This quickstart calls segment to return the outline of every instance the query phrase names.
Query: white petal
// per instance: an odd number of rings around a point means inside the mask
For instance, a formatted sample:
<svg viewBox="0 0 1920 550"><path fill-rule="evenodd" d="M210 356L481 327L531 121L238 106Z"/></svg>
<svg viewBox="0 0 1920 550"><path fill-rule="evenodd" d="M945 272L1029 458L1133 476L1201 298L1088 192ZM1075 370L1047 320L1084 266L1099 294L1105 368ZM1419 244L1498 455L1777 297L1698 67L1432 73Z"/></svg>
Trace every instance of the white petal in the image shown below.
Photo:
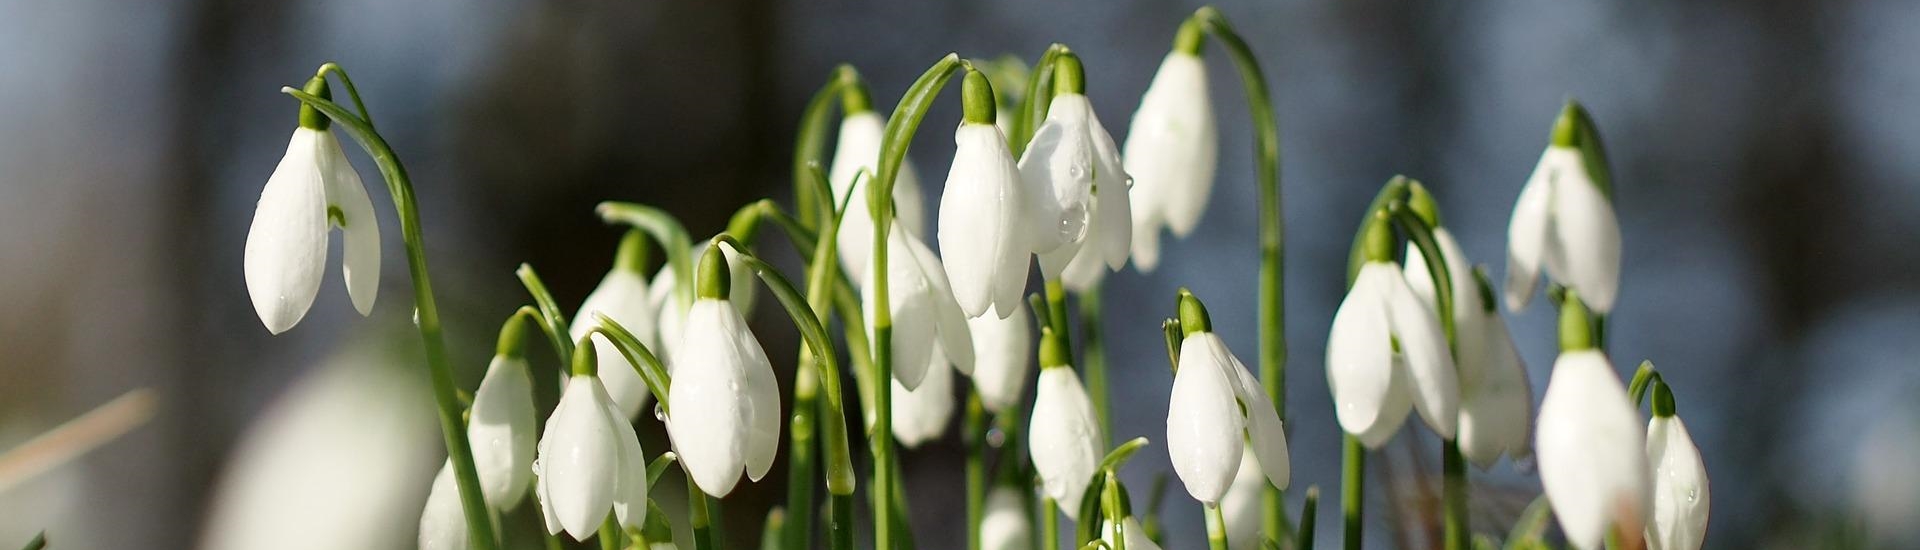
<svg viewBox="0 0 1920 550"><path fill-rule="evenodd" d="M934 310L934 318L937 343L947 352L946 357L952 365L963 373L971 373L974 365L974 353L966 315L954 299L951 285L940 259L917 238L907 238L903 240L911 254L897 261L912 262L912 267L926 280Z"/></svg>
<svg viewBox="0 0 1920 550"><path fill-rule="evenodd" d="M891 382L893 419L892 424L892 434L901 444L909 448L916 448L924 442L937 439L943 434L950 423L954 407L952 384L953 370L943 365L936 365L930 369L921 385L915 390L906 390L897 380Z"/></svg>
<svg viewBox="0 0 1920 550"><path fill-rule="evenodd" d="M1621 233L1612 204L1586 176L1584 165L1576 152L1570 165L1557 172L1561 175L1553 184L1550 238L1547 266L1550 276L1578 291L1582 300L1598 314L1610 311L1618 292L1621 246Z"/></svg>
<svg viewBox="0 0 1920 550"><path fill-rule="evenodd" d="M1130 550L1162 550L1159 546L1148 537L1144 528L1134 516L1127 516L1121 523L1124 528L1125 546ZM1109 547L1113 547L1114 542L1120 533L1116 532L1114 523L1106 521L1103 531L1103 540L1108 541Z"/></svg>
<svg viewBox="0 0 1920 550"><path fill-rule="evenodd" d="M1251 446L1243 451L1240 465L1232 483L1220 505L1227 527L1229 548L1258 548L1264 521L1264 503L1263 495L1269 483Z"/></svg>
<svg viewBox="0 0 1920 550"><path fill-rule="evenodd" d="M1229 376L1230 365L1222 365L1209 340L1219 340L1210 333L1196 333L1185 338L1168 405L1166 441L1173 467L1191 496L1204 503L1218 503L1228 490L1241 458L1246 422Z"/></svg>
<svg viewBox="0 0 1920 550"><path fill-rule="evenodd" d="M1172 51L1162 62L1131 121L1125 147L1126 168L1141 188L1154 188L1159 202L1143 209L1159 212L1176 235L1184 236L1190 233L1204 211L1212 188L1217 161L1218 138L1204 63L1199 56Z"/></svg>
<svg viewBox="0 0 1920 550"><path fill-rule="evenodd" d="M1650 550L1697 550L1703 543L1710 512L1710 494L1708 477L1698 449L1681 419L1677 417L1655 418L1649 421L1647 447L1648 459L1653 470L1652 519L1648 524L1646 535Z"/></svg>
<svg viewBox="0 0 1920 550"><path fill-rule="evenodd" d="M550 450L552 441L544 436L536 443L536 457L532 469L534 477L534 491L546 530L548 534L559 534L563 529L555 509L555 502L552 497L551 480L547 474L544 457L550 456ZM554 412L559 412L558 406Z"/></svg>
<svg viewBox="0 0 1920 550"><path fill-rule="evenodd" d="M327 175L326 192L329 206L339 209L340 219L334 221L340 224L344 235L343 250L343 274L350 297L357 311L364 316L369 314L377 296L381 255L378 222L369 197L357 173L345 156L336 136L329 132L321 132L315 141L317 159L323 167L321 172Z"/></svg>
<svg viewBox="0 0 1920 550"><path fill-rule="evenodd" d="M511 511L517 506L531 481L531 469L537 432L536 417L529 367L524 359L496 356L491 362L485 375L474 395L467 432L484 495L490 506L501 511Z"/></svg>
<svg viewBox="0 0 1920 550"><path fill-rule="evenodd" d="M1327 378L1334 401L1337 418L1345 431L1358 437L1371 448L1377 448L1395 433L1403 421L1410 406L1406 380L1394 357L1386 303L1387 286L1391 281L1384 278L1383 272L1363 268L1337 312L1331 326L1327 351Z"/></svg>
<svg viewBox="0 0 1920 550"><path fill-rule="evenodd" d="M467 526L450 462L443 465L436 476L420 521L418 543L421 550L467 550Z"/></svg>
<svg viewBox="0 0 1920 550"><path fill-rule="evenodd" d="M1026 278L1029 252L1024 242L1020 213L1020 176L1004 138L992 125L963 123L956 132L956 153L941 200L938 237L946 273L952 281L955 299L968 317L978 317L995 305L1005 312L1018 303Z"/></svg>
<svg viewBox="0 0 1920 550"><path fill-rule="evenodd" d="M660 316L653 310L648 285L641 274L615 267L608 273L583 302L570 327L570 337L577 340L600 324L595 313L604 314L634 333L635 337L652 352L659 353L660 349L655 323ZM628 418L632 418L645 407L650 398L650 393L634 367L616 347L602 336L594 339L599 375L613 400Z"/></svg>
<svg viewBox="0 0 1920 550"><path fill-rule="evenodd" d="M1071 519L1077 519L1081 500L1101 457L1099 446L1103 438L1088 396L1076 373L1070 368L1047 368L1040 373L1036 398L1029 425L1030 457L1043 482L1045 493L1057 501L1059 508Z"/></svg>
<svg viewBox="0 0 1920 550"><path fill-rule="evenodd" d="M735 332L746 330L738 315L726 301L710 299L696 300L686 320L685 336L668 398L671 412L668 428L680 461L692 475L697 485L708 495L722 497L731 491L745 467L752 410L749 399L742 391L748 386L748 364L753 360L737 342Z"/></svg>
<svg viewBox="0 0 1920 550"><path fill-rule="evenodd" d="M1150 191L1136 186L1132 192L1132 200L1136 203L1132 209L1133 220L1131 257L1137 270L1143 273L1152 273L1157 267L1160 259L1161 249L1159 230L1164 221L1159 214L1145 204L1150 200Z"/></svg>
<svg viewBox="0 0 1920 550"><path fill-rule="evenodd" d="M1093 217L1095 226L1089 229L1098 232L1098 258L1111 270L1118 270L1126 264L1131 248L1131 189L1134 180L1124 169L1118 148L1097 117L1090 112L1087 120L1095 154L1096 182L1096 211Z"/></svg>
<svg viewBox="0 0 1920 550"><path fill-rule="evenodd" d="M857 278L864 275L871 253L873 224L869 214L866 187L867 183L874 175L883 139L885 121L876 112L869 111L846 116L842 121L829 176L836 202L853 189L838 235L839 256L844 270L851 276ZM924 208L918 179L910 162L903 162L894 182L895 215L898 221L915 235L924 234ZM854 181L861 170L867 170L868 176L858 178L858 186Z"/></svg>
<svg viewBox="0 0 1920 550"><path fill-rule="evenodd" d="M1453 439L1457 431L1459 400L1457 373L1447 345L1445 335L1436 315L1408 288L1400 271L1389 264L1370 264L1362 269L1379 269L1388 291L1388 321L1406 359L1414 406L1429 426L1444 439Z"/></svg>
<svg viewBox="0 0 1920 550"><path fill-rule="evenodd" d="M1531 437L1529 422L1532 417L1531 390L1525 367L1498 313L1482 311L1473 331L1461 326L1463 372L1470 358L1482 366L1474 370L1483 374L1478 381L1468 382L1463 377L1458 442L1464 455L1480 469L1489 468L1503 452L1517 458L1528 456Z"/></svg>
<svg viewBox="0 0 1920 550"><path fill-rule="evenodd" d="M993 489L988 493L980 526L981 550L1031 550L1032 524L1017 490L1002 486Z"/></svg>
<svg viewBox="0 0 1920 550"><path fill-rule="evenodd" d="M1285 489L1290 485L1291 463L1283 425L1275 406L1265 390L1238 359L1227 351L1222 341L1215 348L1228 357L1232 374L1236 374L1240 382L1236 387L1240 399L1247 412L1247 436L1249 445L1255 452L1262 470L1271 484L1278 489Z"/></svg>
<svg viewBox="0 0 1920 550"><path fill-rule="evenodd" d="M1570 544L1579 548L1598 548L1610 524L1642 525L1648 509L1649 476L1645 443L1635 410L1613 368L1602 354L1590 350L1562 354L1557 360L1540 410L1535 451L1543 489Z"/></svg>
<svg viewBox="0 0 1920 550"><path fill-rule="evenodd" d="M731 322L738 328L734 342L740 356L746 359L746 393L749 409L747 413L750 430L747 437L746 474L751 481L758 481L764 477L773 465L780 438L782 420L780 391L769 360L743 318L736 311L730 310Z"/></svg>
<svg viewBox="0 0 1920 550"><path fill-rule="evenodd" d="M613 511L618 522L622 527L636 529L642 526L647 510L647 465L640 442L625 413L619 409L603 391L600 395L603 410L614 427L615 437L618 441L618 461L613 502Z"/></svg>
<svg viewBox="0 0 1920 550"><path fill-rule="evenodd" d="M975 352L976 362L972 378L983 405L989 411L997 414L1012 408L1021 397L1035 357L1032 347L1032 321L1023 304L1002 320L991 315L968 319Z"/></svg>
<svg viewBox="0 0 1920 550"><path fill-rule="evenodd" d="M893 377L909 389L917 389L933 360L933 348L937 340L940 313L932 283L919 269L915 254L907 243L911 236L890 233L888 259L888 305L892 322L891 356ZM862 280L862 301L869 338L875 338L876 288L874 277L870 274Z"/></svg>
<svg viewBox="0 0 1920 550"><path fill-rule="evenodd" d="M1505 301L1509 310L1517 311L1525 308L1532 298L1547 251L1552 187L1551 175L1556 169L1555 148L1550 147L1519 194L1510 220L1507 270L1504 288Z"/></svg>
<svg viewBox="0 0 1920 550"><path fill-rule="evenodd" d="M544 503L567 533L577 540L583 540L593 535L612 507L618 476L619 443L614 425L610 421L597 395L604 392L595 376L576 376L570 379L559 404L548 421L542 440L542 453L539 459L543 473L540 482L544 487L547 499Z"/></svg>
<svg viewBox="0 0 1920 550"><path fill-rule="evenodd" d="M271 333L278 334L291 328L304 316L316 296L324 269L328 235L325 182L327 168L318 159L317 141L325 136L318 131L303 128L295 130L286 153L263 189L246 241L244 259L245 280L257 314Z"/></svg>
<svg viewBox="0 0 1920 550"><path fill-rule="evenodd" d="M1034 194L1027 202L1030 207L1034 251L1044 253L1069 243L1077 243L1083 239L1091 223L1090 212L1095 169L1093 144L1087 121L1091 116L1091 108L1084 94L1060 94L1051 100L1047 118L1037 130L1018 164L1024 184ZM1050 268L1043 257L1042 268L1048 272L1048 278L1057 278L1065 260L1072 258L1070 253Z"/></svg>

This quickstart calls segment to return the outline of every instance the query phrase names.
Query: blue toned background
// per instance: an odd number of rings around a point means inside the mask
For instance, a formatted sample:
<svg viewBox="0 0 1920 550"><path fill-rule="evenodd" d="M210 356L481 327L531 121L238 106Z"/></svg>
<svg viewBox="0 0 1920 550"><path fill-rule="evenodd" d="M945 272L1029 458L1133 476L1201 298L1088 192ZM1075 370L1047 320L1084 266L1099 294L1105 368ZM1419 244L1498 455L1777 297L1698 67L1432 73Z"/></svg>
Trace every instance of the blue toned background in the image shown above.
<svg viewBox="0 0 1920 550"><path fill-rule="evenodd" d="M0 0L0 312L0 449L137 387L157 390L152 422L65 466L0 492L0 548L18 544L43 527L69 548L195 547L203 538L216 491L247 426L344 349L382 348L395 369L418 377L397 230L388 201L376 198L386 242L382 296L370 321L358 318L331 273L309 318L289 334L270 338L252 313L241 276L241 252L254 202L293 130L295 102L279 93L331 59L351 70L381 125L417 180L437 286L466 386L476 382L499 320L526 299L510 273L523 260L540 269L565 305L575 307L608 267L617 235L589 213L600 199L645 201L677 212L696 234L717 231L735 206L759 197L789 198L785 177L798 110L838 61L858 65L884 105L941 54L1033 56L1056 40L1083 54L1095 108L1119 132L1192 2L504 1ZM1920 545L1920 368L1920 63L1920 4L1896 0L1651 2L1425 2L1295 0L1220 4L1266 63L1283 132L1293 504L1308 484L1323 487L1321 534L1336 534L1339 449L1321 358L1355 220L1381 182L1400 172L1428 183L1470 257L1501 272L1507 216L1564 98L1577 96L1591 108L1609 141L1625 243L1625 269L1611 346L1620 369L1650 358L1667 374L1714 479L1709 548L1805 548L1836 532L1869 532L1887 546ZM1245 359L1254 355L1255 216L1250 134L1238 83L1223 59L1211 61L1223 152L1215 197L1195 237L1171 242L1160 270L1109 277L1108 331L1114 365L1117 436L1161 438L1169 382L1157 326L1182 284L1209 301L1218 329ZM1382 547L1426 547L1435 539L1418 511L1437 490L1437 441L1421 432L1401 436L1373 466L1368 540ZM963 541L957 439L904 455L915 530L926 549ZM1501 531L1539 488L1530 473L1505 463L1475 478L1475 527ZM420 439L390 532L407 548L439 452L434 436ZM949 100L930 116L912 153L930 187L943 180L958 105ZM1553 355L1551 318L1541 306L1510 319L1539 396ZM729 497L726 520L744 545L782 489L779 475ZM1201 548L1201 518L1175 482L1164 510L1173 548ZM1163 447L1141 453L1124 474L1137 493L1168 467ZM793 358L794 336L765 310L757 323L774 358ZM650 454L666 448L657 424L641 422ZM374 167L352 152L372 186Z"/></svg>

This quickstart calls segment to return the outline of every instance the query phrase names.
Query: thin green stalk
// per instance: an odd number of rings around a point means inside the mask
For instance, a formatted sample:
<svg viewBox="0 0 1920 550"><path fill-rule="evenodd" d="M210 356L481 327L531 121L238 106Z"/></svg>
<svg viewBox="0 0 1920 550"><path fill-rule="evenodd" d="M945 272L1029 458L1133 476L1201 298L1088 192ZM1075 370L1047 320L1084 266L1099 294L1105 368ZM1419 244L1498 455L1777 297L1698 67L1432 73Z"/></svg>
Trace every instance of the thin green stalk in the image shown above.
<svg viewBox="0 0 1920 550"><path fill-rule="evenodd" d="M600 527L596 539L601 550L619 550L623 547L622 540L623 530L613 516L609 514Z"/></svg>
<svg viewBox="0 0 1920 550"><path fill-rule="evenodd" d="M392 148L369 123L328 100L293 88L282 88L283 91L339 123L371 156L382 173L399 217L413 289L416 323L424 345L432 388L444 442L448 451L469 532L468 537L472 548L479 550L497 549L491 514L483 499L446 350L435 298L432 293L418 208L410 178ZM335 69L344 83L348 81L345 71Z"/></svg>
<svg viewBox="0 0 1920 550"><path fill-rule="evenodd" d="M826 138L832 109L842 92L852 86L860 86L861 76L852 66L844 64L836 67L828 82L817 91L804 109L797 134L792 165L796 209L799 221L808 229L817 229L827 215L831 215L831 196L820 196L817 187L801 184L823 163Z"/></svg>
<svg viewBox="0 0 1920 550"><path fill-rule="evenodd" d="M1320 489L1316 486L1310 486L1306 493L1298 525L1296 543L1294 548L1301 550L1311 550L1314 544L1316 517Z"/></svg>
<svg viewBox="0 0 1920 550"><path fill-rule="evenodd" d="M1060 280L1046 280L1045 285L1045 294L1048 317L1048 324L1055 334L1059 336L1064 344L1063 349L1066 354L1064 358L1065 364L1073 365L1071 340L1068 325L1066 298L1067 294Z"/></svg>
<svg viewBox="0 0 1920 550"><path fill-rule="evenodd" d="M1393 200L1388 207L1394 221L1426 260L1428 274L1434 286L1439 317L1451 356L1458 360L1459 348L1454 311L1456 306L1450 271L1448 267L1450 261L1435 240L1432 227L1403 200ZM1450 550L1466 550L1471 544L1467 513L1467 484L1465 463L1456 440L1448 438L1443 449L1443 512L1445 532L1445 549ZM1421 185L1417 181L1409 183L1410 189L1420 195Z"/></svg>
<svg viewBox="0 0 1920 550"><path fill-rule="evenodd" d="M985 412L978 393L969 387L964 411L962 433L965 457L965 483L967 542L967 550L981 550L980 526L983 519L986 484L985 457L987 451L984 440L985 432Z"/></svg>
<svg viewBox="0 0 1920 550"><path fill-rule="evenodd" d="M1443 463L1445 546L1446 550L1466 550L1471 547L1471 537L1467 507L1467 482L1466 463L1457 441L1449 440L1444 444Z"/></svg>
<svg viewBox="0 0 1920 550"><path fill-rule="evenodd" d="M1258 290L1259 364L1262 382L1281 419L1286 420L1285 364L1286 360L1284 293L1284 234L1282 197L1280 193L1280 138L1277 123L1263 71L1251 49L1216 8L1205 5L1193 14L1206 31L1225 47L1241 77L1253 125L1258 180L1260 269ZM1268 486L1264 500L1263 531L1269 539L1284 540L1287 531L1284 502L1280 490Z"/></svg>
<svg viewBox="0 0 1920 550"><path fill-rule="evenodd" d="M1103 347L1101 330L1102 298L1101 285L1096 285L1081 295L1079 301L1082 344L1082 361L1087 389L1089 393L1103 438L1099 443L1102 449L1110 446L1113 430L1106 356Z"/></svg>
<svg viewBox="0 0 1920 550"><path fill-rule="evenodd" d="M1228 550L1228 535L1223 513L1218 504L1203 504L1206 521L1208 542L1210 550Z"/></svg>
<svg viewBox="0 0 1920 550"><path fill-rule="evenodd" d="M1059 550L1059 514L1057 501L1049 496L1041 501L1040 511L1042 515L1042 550Z"/></svg>
<svg viewBox="0 0 1920 550"><path fill-rule="evenodd" d="M792 415L789 422L788 481L786 508L792 519L784 524L780 532L782 543L780 547L790 550L802 550L808 547L811 538L815 480L815 442L818 384L816 378L803 374L813 365L810 357L802 355L800 359L800 374L796 374L794 381Z"/></svg>
<svg viewBox="0 0 1920 550"><path fill-rule="evenodd" d="M1356 436L1349 434L1344 436L1342 503L1344 519L1344 530L1343 547L1347 550L1358 550L1362 548L1364 493L1365 448Z"/></svg>
<svg viewBox="0 0 1920 550"><path fill-rule="evenodd" d="M829 494L829 510L830 518L828 528L829 537L831 548L838 550L851 550L854 546L854 534L853 530L854 520L854 496L850 494Z"/></svg>
<svg viewBox="0 0 1920 550"><path fill-rule="evenodd" d="M684 471L689 497L688 501L689 515L689 521L693 534L694 545L697 550L713 550L719 547L716 538L716 534L713 528L709 508L710 498L702 492L694 481L690 471Z"/></svg>
<svg viewBox="0 0 1920 550"><path fill-rule="evenodd" d="M1054 61L1060 54L1069 51L1065 46L1057 43L1051 45L1036 62L1027 80L1027 89L1022 98L1022 108L1017 112L1008 137L1011 151L1016 158L1022 155L1038 126L1046 115L1052 95Z"/></svg>

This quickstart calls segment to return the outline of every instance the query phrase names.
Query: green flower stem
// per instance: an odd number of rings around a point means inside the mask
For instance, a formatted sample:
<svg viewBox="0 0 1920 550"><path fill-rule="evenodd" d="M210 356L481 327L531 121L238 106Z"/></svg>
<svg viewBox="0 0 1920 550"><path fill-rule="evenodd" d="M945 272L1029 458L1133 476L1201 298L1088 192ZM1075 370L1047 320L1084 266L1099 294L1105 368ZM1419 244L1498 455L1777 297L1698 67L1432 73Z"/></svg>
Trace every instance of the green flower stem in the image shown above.
<svg viewBox="0 0 1920 550"><path fill-rule="evenodd" d="M1298 528L1296 532L1297 538L1294 548L1302 550L1310 550L1314 547L1314 543L1317 508L1320 492L1318 486L1310 486L1306 492L1300 518L1297 524Z"/></svg>
<svg viewBox="0 0 1920 550"><path fill-rule="evenodd" d="M1210 550L1228 550L1228 540L1227 529L1223 513L1218 504L1203 504L1206 521L1208 543Z"/></svg>
<svg viewBox="0 0 1920 550"><path fill-rule="evenodd" d="M1060 55L1069 51L1064 45L1055 43L1049 46L1036 63L1028 76L1027 89L1022 99L1023 107L1017 113L1014 122L1010 127L1009 143L1014 157L1019 158L1023 153L1039 125L1044 119L1049 108L1054 80L1054 63Z"/></svg>
<svg viewBox="0 0 1920 550"><path fill-rule="evenodd" d="M1253 124L1259 193L1259 242L1261 261L1258 290L1259 364L1260 378L1281 419L1286 420L1285 364L1287 356L1284 302L1284 233L1282 199L1280 192L1280 136L1264 74L1251 49L1216 8L1205 6L1197 10L1192 17L1221 44L1232 59L1241 77ZM1266 489L1262 530L1269 539L1285 541L1287 529L1284 503L1280 491L1270 486Z"/></svg>
<svg viewBox="0 0 1920 550"><path fill-rule="evenodd" d="M985 454L987 450L984 442L985 432L985 411L979 395L969 384L965 405L961 435L965 454L965 482L967 545L967 550L981 550L980 526L983 519L986 482Z"/></svg>
<svg viewBox="0 0 1920 550"><path fill-rule="evenodd" d="M1459 348L1454 310L1456 306L1448 260L1438 245L1428 222L1403 200L1393 200L1389 206L1393 221L1414 245L1422 256L1435 289L1438 314L1447 342L1450 354L1458 361ZM1456 440L1448 438L1443 447L1443 509L1446 550L1467 550L1472 543L1467 514L1467 484L1465 462ZM1421 188L1419 182L1409 182L1410 189L1417 190Z"/></svg>
<svg viewBox="0 0 1920 550"><path fill-rule="evenodd" d="M1364 495L1365 461L1366 450L1357 437L1349 434L1344 436L1342 503L1344 522L1343 548L1347 550L1358 550L1362 549Z"/></svg>
<svg viewBox="0 0 1920 550"><path fill-rule="evenodd" d="M1655 368L1651 361L1643 361L1636 370L1635 374L1630 380L1628 390L1630 401L1636 409L1641 405L1655 374Z"/></svg>
<svg viewBox="0 0 1920 550"><path fill-rule="evenodd" d="M1466 550L1471 547L1471 536L1467 505L1468 489L1466 464L1457 440L1448 440L1444 443L1443 456L1443 485L1445 540L1444 547L1448 550Z"/></svg>
<svg viewBox="0 0 1920 550"><path fill-rule="evenodd" d="M1096 285L1080 296L1079 302L1082 343L1082 360L1087 386L1103 438L1099 443L1103 448L1110 445L1113 432L1111 413L1108 367L1101 334L1102 296L1101 287Z"/></svg>
<svg viewBox="0 0 1920 550"><path fill-rule="evenodd" d="M514 271L533 299L541 314L537 318L541 323L541 329L548 339L555 353L560 365L570 365L573 348L573 342L568 334L567 317L559 307L548 289L535 270L529 264L523 263Z"/></svg>
<svg viewBox="0 0 1920 550"><path fill-rule="evenodd" d="M601 550L621 550L623 546L623 531L613 515L609 514L602 524L596 537Z"/></svg>
<svg viewBox="0 0 1920 550"><path fill-rule="evenodd" d="M1074 364L1071 349L1071 339L1068 325L1069 321L1067 314L1067 294L1060 280L1046 280L1045 285L1045 292L1047 311L1047 325L1061 340L1063 344L1062 349L1064 354L1061 360L1068 365Z"/></svg>
<svg viewBox="0 0 1920 550"><path fill-rule="evenodd" d="M683 225L670 214L657 208L641 204L609 201L598 204L595 211L607 223L624 224L646 232L660 242L666 253L668 266L675 273L676 281L674 297L681 312L686 312L692 305L696 288L693 263L690 255L692 247L691 240Z"/></svg>
<svg viewBox="0 0 1920 550"><path fill-rule="evenodd" d="M410 179L394 151L370 123L328 100L291 88L282 88L283 92L320 111L342 126L373 158L385 180L399 218L412 282L416 321L424 345L432 388L444 442L448 451L468 528L471 547L478 550L492 550L498 547L491 516L482 495L446 350L441 324L431 287L417 202ZM344 81L348 81L344 71L335 67Z"/></svg>
<svg viewBox="0 0 1920 550"><path fill-rule="evenodd" d="M1042 550L1059 550L1059 513L1057 501L1049 496L1041 500L1042 525L1041 536Z"/></svg>
<svg viewBox="0 0 1920 550"><path fill-rule="evenodd" d="M803 112L797 135L792 166L796 209L801 223L810 229L818 228L825 217L831 215L833 208L831 197L819 194L816 187L802 184L812 172L825 164L824 153L832 110L839 97L845 90L865 87L858 72L853 66L844 64L835 68L829 80L811 99Z"/></svg>
<svg viewBox="0 0 1920 550"><path fill-rule="evenodd" d="M702 492L694 481L690 471L684 471L688 493L689 522L693 533L693 539L696 550L714 550L719 547L716 538L716 531L713 527L709 509L710 498Z"/></svg>
<svg viewBox="0 0 1920 550"><path fill-rule="evenodd" d="M963 66L957 54L949 54L929 68L908 90L886 123L875 179L868 186L870 211L873 222L873 251L869 269L878 274L888 274L888 239L893 219L892 200L895 181L915 132L935 98L954 73ZM876 468L874 495L892 495L898 480L893 467L894 443L891 436L891 392L885 387L892 374L892 322L888 295L889 277L878 276L874 279L874 295L871 350L875 376L873 382L875 423L870 432ZM883 550L894 550L896 541L894 510L882 500L874 506L875 548Z"/></svg>

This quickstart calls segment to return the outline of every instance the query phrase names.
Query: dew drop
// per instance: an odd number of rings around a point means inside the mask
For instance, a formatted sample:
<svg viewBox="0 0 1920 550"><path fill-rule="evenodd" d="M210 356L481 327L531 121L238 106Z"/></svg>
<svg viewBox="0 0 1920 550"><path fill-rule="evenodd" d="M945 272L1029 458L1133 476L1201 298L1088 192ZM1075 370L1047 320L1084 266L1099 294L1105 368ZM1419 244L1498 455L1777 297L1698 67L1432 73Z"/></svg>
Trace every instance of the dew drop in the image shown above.
<svg viewBox="0 0 1920 550"><path fill-rule="evenodd" d="M653 409L653 414L657 421L666 422L668 417L663 405L656 401L655 405Z"/></svg>

